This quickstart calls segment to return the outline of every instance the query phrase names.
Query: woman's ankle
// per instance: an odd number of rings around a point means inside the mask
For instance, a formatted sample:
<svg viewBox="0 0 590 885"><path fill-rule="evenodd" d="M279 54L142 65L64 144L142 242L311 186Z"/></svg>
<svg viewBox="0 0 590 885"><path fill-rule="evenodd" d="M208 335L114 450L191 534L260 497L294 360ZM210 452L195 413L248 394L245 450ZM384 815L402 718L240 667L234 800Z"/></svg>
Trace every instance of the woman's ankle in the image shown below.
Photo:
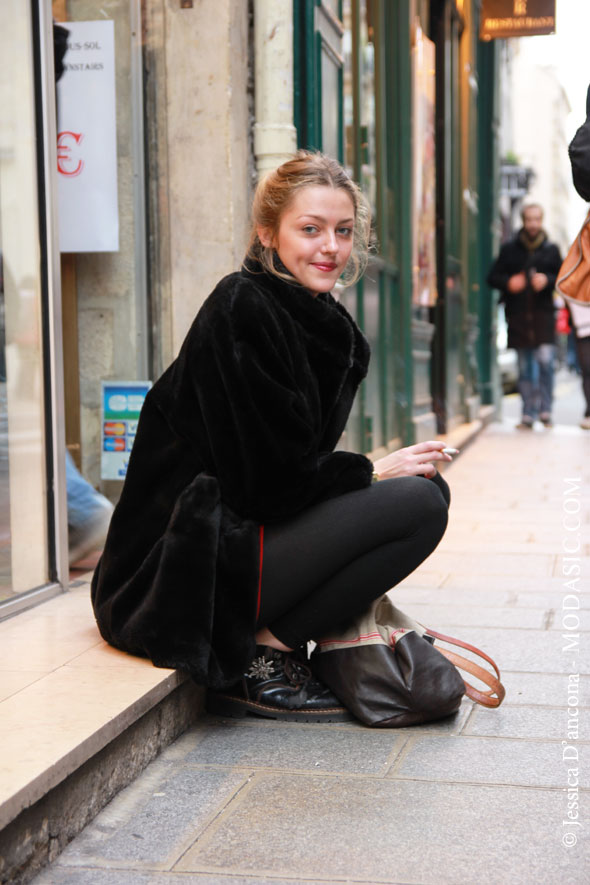
<svg viewBox="0 0 590 885"><path fill-rule="evenodd" d="M274 636L269 629L265 627L258 630L255 637L257 645L265 645L280 651L289 652L293 650L293 649L283 643Z"/></svg>

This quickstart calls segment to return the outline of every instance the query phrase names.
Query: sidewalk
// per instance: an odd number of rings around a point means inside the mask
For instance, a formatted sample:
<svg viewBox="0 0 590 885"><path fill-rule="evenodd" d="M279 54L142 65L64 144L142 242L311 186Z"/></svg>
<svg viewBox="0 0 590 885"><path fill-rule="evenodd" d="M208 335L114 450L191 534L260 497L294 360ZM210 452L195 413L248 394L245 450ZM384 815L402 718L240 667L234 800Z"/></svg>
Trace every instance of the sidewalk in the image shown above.
<svg viewBox="0 0 590 885"><path fill-rule="evenodd" d="M393 593L396 603L423 622L482 647L497 660L508 695L499 710L486 710L467 701L451 720L415 728L380 731L353 725L282 725L257 719L235 722L204 718L173 744L105 808L52 865L33 880L38 885L243 885L257 883L400 883L426 885L515 885L589 883L590 867L590 434L571 426L519 434L510 423L490 425L446 472L453 496L449 530L435 554Z"/></svg>

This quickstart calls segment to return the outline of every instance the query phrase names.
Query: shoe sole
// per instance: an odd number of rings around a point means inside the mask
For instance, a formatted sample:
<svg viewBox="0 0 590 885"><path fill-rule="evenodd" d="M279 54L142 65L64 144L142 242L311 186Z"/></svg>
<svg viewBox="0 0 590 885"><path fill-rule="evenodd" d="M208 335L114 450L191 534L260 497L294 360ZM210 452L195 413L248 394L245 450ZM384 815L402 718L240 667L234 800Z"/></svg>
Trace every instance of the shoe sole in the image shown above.
<svg viewBox="0 0 590 885"><path fill-rule="evenodd" d="M312 711L306 711L302 709L283 710L246 699L208 692L205 707L207 712L212 714L230 718L244 718L250 715L278 720L312 723L353 721L354 717L346 708L342 707L325 708Z"/></svg>

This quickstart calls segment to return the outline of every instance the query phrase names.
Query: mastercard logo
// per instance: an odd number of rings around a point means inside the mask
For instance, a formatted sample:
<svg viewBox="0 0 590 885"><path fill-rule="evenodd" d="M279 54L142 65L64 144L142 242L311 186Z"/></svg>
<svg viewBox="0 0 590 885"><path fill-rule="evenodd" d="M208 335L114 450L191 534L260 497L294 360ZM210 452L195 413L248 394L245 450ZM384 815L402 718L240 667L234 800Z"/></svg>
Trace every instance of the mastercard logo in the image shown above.
<svg viewBox="0 0 590 885"><path fill-rule="evenodd" d="M126 427L124 422L104 422L104 432L105 436L121 436L125 435Z"/></svg>

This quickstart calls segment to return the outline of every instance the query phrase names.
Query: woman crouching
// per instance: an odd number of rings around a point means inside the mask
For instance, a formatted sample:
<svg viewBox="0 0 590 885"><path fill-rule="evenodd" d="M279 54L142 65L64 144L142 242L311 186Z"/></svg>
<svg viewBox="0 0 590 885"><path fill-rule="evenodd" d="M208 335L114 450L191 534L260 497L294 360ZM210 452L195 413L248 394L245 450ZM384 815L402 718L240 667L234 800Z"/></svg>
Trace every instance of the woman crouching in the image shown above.
<svg viewBox="0 0 590 885"><path fill-rule="evenodd" d="M115 647L150 658L158 666L183 669L208 688L208 709L228 715L254 714L298 721L328 721L349 717L338 700L314 677L306 654L307 642L352 618L414 570L436 547L446 528L450 492L435 463L450 460L439 440L400 449L373 463L362 454L335 450L369 362L369 344L347 311L330 293L336 283L358 280L366 264L370 225L369 212L358 188L336 161L320 154L301 151L262 180L255 194L251 240L242 269L222 279L200 309L175 361L150 390L144 404L124 486L92 584L92 600L101 635Z"/></svg>

